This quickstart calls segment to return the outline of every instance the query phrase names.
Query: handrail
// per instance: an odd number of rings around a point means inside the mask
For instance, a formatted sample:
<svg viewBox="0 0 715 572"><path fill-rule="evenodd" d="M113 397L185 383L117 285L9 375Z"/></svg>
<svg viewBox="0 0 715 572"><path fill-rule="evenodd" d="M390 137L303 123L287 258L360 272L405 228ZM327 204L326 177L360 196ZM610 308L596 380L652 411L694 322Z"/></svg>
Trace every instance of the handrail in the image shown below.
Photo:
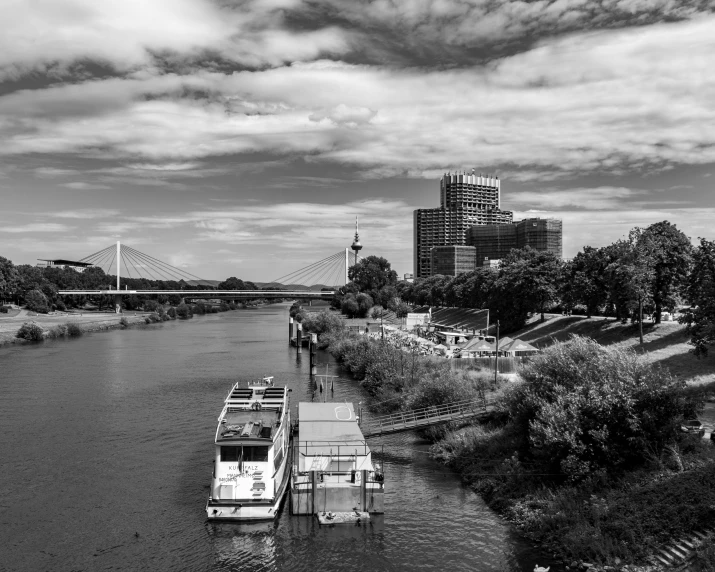
<svg viewBox="0 0 715 572"><path fill-rule="evenodd" d="M396 431L403 429L434 424L461 417L468 413L476 413L486 412L488 407L494 404L496 400L472 399L405 411L401 411L372 418L365 423L363 427L366 437L375 434L391 430Z"/></svg>

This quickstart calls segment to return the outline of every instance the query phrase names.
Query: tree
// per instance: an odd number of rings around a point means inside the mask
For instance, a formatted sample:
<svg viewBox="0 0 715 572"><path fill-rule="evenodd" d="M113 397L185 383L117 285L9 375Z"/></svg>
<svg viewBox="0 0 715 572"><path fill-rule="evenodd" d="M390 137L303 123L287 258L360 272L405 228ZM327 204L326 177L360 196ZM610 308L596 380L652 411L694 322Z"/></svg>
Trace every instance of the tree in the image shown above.
<svg viewBox="0 0 715 572"><path fill-rule="evenodd" d="M575 336L568 342L554 344L524 367L520 374L524 381L507 396L507 405L511 418L526 435L533 453L551 461L554 467L572 480L579 480L598 470L617 470L643 462L652 452L660 450L678 434L680 420L693 404L683 393L685 382L672 378L666 370L652 365L628 348L605 347L592 340Z"/></svg>
<svg viewBox="0 0 715 572"><path fill-rule="evenodd" d="M608 298L608 289L606 280L605 269L607 265L607 258L603 250L587 246L581 252L577 253L573 260L564 266L561 284L561 296L565 306L570 309L577 304L583 304L586 308L587 317L592 317L606 302Z"/></svg>
<svg viewBox="0 0 715 572"><path fill-rule="evenodd" d="M11 261L1 256L0 257L0 298L10 297L16 290L20 278L17 270Z"/></svg>
<svg viewBox="0 0 715 572"><path fill-rule="evenodd" d="M651 293L655 307L655 322L660 324L663 309L673 310L678 301L678 296L685 288L692 260L693 248L689 238L668 221L663 221L651 225L644 230L637 229L640 246L643 251L647 252L653 266Z"/></svg>
<svg viewBox="0 0 715 572"><path fill-rule="evenodd" d="M678 321L687 324L687 330L691 337L690 343L694 346L693 352L697 357L706 356L708 352L708 346L715 341L715 242L701 238L699 247L694 251L692 270L689 277L687 294L691 306Z"/></svg>
<svg viewBox="0 0 715 572"><path fill-rule="evenodd" d="M349 279L359 288L360 292L364 292L369 294L374 298L383 287L397 284L397 273L391 269L391 264L384 258L372 255L362 259L356 264L349 268L348 275Z"/></svg>
<svg viewBox="0 0 715 572"><path fill-rule="evenodd" d="M218 284L217 289L220 290L258 290L254 283L248 281L244 281L235 277L231 277Z"/></svg>
<svg viewBox="0 0 715 572"><path fill-rule="evenodd" d="M45 313L49 312L49 307L47 297L39 290L31 290L26 294L25 299L27 309L40 313Z"/></svg>

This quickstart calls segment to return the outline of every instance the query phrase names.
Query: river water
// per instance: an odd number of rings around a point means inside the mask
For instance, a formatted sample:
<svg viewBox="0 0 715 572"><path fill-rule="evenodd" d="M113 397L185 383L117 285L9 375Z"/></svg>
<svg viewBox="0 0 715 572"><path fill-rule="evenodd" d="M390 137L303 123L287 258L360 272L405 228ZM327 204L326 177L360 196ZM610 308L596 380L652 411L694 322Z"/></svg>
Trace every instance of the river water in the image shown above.
<svg viewBox="0 0 715 572"><path fill-rule="evenodd" d="M276 521L257 524L208 523L204 510L211 474L215 423L231 384L268 374L292 388L293 416L298 402L311 399L307 351L300 361L287 343L287 305L274 305L137 328L89 334L82 338L0 348L0 570L6 570L309 571L396 570L531 572L536 562L544 563L475 494L462 487L458 477L428 457L429 445L410 432L372 440L371 447L386 451L386 514L363 526L320 527L314 518L290 516L287 503ZM359 386L333 363L330 373L339 373L334 400L357 402L366 398Z"/></svg>

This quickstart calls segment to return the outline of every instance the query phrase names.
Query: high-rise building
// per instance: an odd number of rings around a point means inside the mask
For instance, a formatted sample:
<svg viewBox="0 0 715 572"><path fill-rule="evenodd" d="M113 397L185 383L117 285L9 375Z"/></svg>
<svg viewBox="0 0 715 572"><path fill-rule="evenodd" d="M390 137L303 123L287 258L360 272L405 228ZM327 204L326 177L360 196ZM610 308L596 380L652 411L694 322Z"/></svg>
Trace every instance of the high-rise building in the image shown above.
<svg viewBox="0 0 715 572"><path fill-rule="evenodd" d="M477 265L483 265L485 260L498 260L504 258L512 248L523 248L527 246L539 251L550 252L561 258L562 254L562 220L552 219L528 218L513 224L494 224L469 227L466 234L466 243L476 249L475 253Z"/></svg>
<svg viewBox="0 0 715 572"><path fill-rule="evenodd" d="M500 210L500 182L497 177L463 173L458 175L444 174L440 183L440 208L414 210L414 274L416 279L436 273L431 270L431 248L437 246L465 246L465 234L467 229L475 225L498 224L510 224L513 219L512 212Z"/></svg>
<svg viewBox="0 0 715 572"><path fill-rule="evenodd" d="M435 246L431 248L431 275L437 275L456 276L460 274L473 271L475 268L475 248L471 246L461 246L450 245L446 246Z"/></svg>

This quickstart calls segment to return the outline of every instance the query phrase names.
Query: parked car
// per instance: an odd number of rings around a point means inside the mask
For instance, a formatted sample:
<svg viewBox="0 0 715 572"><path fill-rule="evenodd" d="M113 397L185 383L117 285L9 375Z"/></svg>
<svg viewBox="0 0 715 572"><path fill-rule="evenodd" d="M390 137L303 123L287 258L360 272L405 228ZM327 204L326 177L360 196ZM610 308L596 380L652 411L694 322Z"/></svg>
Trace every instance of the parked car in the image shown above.
<svg viewBox="0 0 715 572"><path fill-rule="evenodd" d="M695 433L703 437L705 430L701 422L697 419L691 419L682 422L681 427L681 431L688 433Z"/></svg>

